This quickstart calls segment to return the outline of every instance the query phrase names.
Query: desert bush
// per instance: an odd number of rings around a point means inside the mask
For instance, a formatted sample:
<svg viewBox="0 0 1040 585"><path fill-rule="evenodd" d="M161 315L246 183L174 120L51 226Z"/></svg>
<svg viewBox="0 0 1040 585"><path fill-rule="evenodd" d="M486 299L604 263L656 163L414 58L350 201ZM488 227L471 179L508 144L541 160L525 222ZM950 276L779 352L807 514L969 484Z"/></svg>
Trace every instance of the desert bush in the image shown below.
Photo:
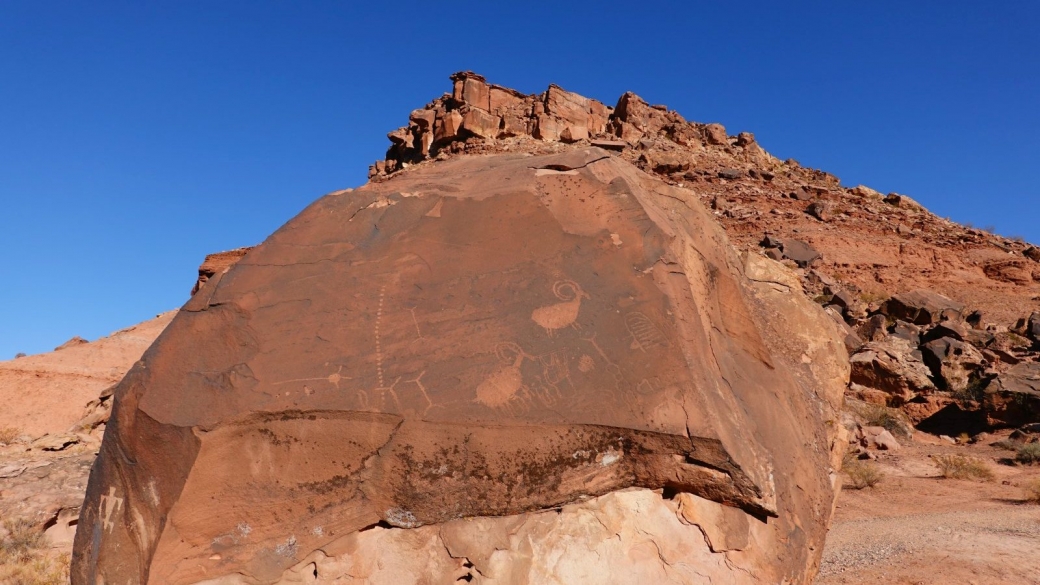
<svg viewBox="0 0 1040 585"><path fill-rule="evenodd" d="M1016 451L1015 460L1024 464L1033 464L1040 463L1040 443L1027 443L1017 447Z"/></svg>
<svg viewBox="0 0 1040 585"><path fill-rule="evenodd" d="M949 455L945 456L936 456L934 460L939 470L942 477L950 479L971 479L990 480L994 477L993 473L987 465L981 460L977 458L958 455Z"/></svg>
<svg viewBox="0 0 1040 585"><path fill-rule="evenodd" d="M985 393L985 389L988 385L990 381L989 377L973 375L964 389L958 390L951 392L951 397L961 400L972 400L977 402L983 400Z"/></svg>
<svg viewBox="0 0 1040 585"><path fill-rule="evenodd" d="M862 419L865 426L879 426L884 428L898 438L909 439L908 424L902 420L895 410L882 406L868 403L857 410L856 414Z"/></svg>
<svg viewBox="0 0 1040 585"><path fill-rule="evenodd" d="M847 486L851 489L859 490L869 487L873 487L882 481L884 474L875 464L854 460L845 464L843 470L850 480Z"/></svg>
<svg viewBox="0 0 1040 585"><path fill-rule="evenodd" d="M998 448L1003 449L1010 451L1017 451L1020 443L1013 441L1009 439L1001 439L991 444L991 446Z"/></svg>
<svg viewBox="0 0 1040 585"><path fill-rule="evenodd" d="M1040 504L1040 480L1035 480L1025 486L1026 494L1026 501L1035 504Z"/></svg>
<svg viewBox="0 0 1040 585"><path fill-rule="evenodd" d="M69 582L69 555L63 554L56 557L49 554L45 547L43 533L36 524L26 519L17 519L3 521L4 536L0 536L0 583L16 585L60 585Z"/></svg>
<svg viewBox="0 0 1040 585"><path fill-rule="evenodd" d="M13 443L21 433L20 430L14 427L0 427L0 445L9 445Z"/></svg>

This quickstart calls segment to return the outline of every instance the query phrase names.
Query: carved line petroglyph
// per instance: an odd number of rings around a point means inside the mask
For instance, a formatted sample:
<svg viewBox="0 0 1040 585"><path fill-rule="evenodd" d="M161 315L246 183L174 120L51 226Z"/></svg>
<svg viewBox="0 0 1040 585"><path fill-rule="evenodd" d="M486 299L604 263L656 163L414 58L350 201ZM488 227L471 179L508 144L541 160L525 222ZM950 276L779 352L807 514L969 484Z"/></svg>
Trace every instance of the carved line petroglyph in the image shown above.
<svg viewBox="0 0 1040 585"><path fill-rule="evenodd" d="M440 198L433 208L425 214L427 217L440 218L442 210L443 204L443 198Z"/></svg>
<svg viewBox="0 0 1040 585"><path fill-rule="evenodd" d="M589 295L584 292L576 282L568 280L561 280L553 284L553 293L563 302L536 308L532 313L531 319L545 329L548 336L553 337L556 330L575 325L580 308L582 298L589 299ZM570 293L565 293L568 288Z"/></svg>
<svg viewBox="0 0 1040 585"><path fill-rule="evenodd" d="M632 349L639 349L645 353L658 347L667 347L669 344L662 333L650 319L644 314L640 312L630 312L625 317L625 323L626 327L633 339L631 346Z"/></svg>
<svg viewBox="0 0 1040 585"><path fill-rule="evenodd" d="M413 322L415 326L418 339L423 339L415 313L415 306L409 309L411 314Z"/></svg>
<svg viewBox="0 0 1040 585"><path fill-rule="evenodd" d="M98 515L102 517L103 528L107 531L111 531L114 527L114 523L112 519L113 514L119 510L124 502L124 498L118 497L116 495L115 487L110 487L107 495L102 495L100 499Z"/></svg>
<svg viewBox="0 0 1040 585"><path fill-rule="evenodd" d="M607 364L606 368L613 376L615 380L616 389L620 390L624 381L624 376L619 366L612 361L610 359L595 340L596 334L592 333L587 337L582 337L583 340L591 344L596 351Z"/></svg>
<svg viewBox="0 0 1040 585"><path fill-rule="evenodd" d="M343 367L341 364L336 372L324 377L303 378L281 381L272 383L272 385L277 386L292 383L314 381L327 381L331 384L338 390L339 388L339 383L344 380L351 380L352 378L345 376L341 374ZM327 367L330 364L326 363Z"/></svg>

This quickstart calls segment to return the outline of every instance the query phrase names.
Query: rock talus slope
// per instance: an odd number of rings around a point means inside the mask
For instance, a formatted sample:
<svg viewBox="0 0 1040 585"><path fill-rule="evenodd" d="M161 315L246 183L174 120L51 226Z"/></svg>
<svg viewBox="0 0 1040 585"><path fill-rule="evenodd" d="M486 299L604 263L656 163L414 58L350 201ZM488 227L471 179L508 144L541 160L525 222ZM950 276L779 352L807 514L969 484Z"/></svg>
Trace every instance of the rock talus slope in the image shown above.
<svg viewBox="0 0 1040 585"><path fill-rule="evenodd" d="M445 582L536 583L724 580L728 582L807 583L817 567L837 488L833 470L846 446L837 414L849 368L840 332L834 321L803 295L798 281L782 265L756 255L739 255L691 192L658 181L600 148L546 155L467 156L421 168L318 200L229 269L210 278L116 389L116 402L81 514L73 561L74 583Z"/></svg>

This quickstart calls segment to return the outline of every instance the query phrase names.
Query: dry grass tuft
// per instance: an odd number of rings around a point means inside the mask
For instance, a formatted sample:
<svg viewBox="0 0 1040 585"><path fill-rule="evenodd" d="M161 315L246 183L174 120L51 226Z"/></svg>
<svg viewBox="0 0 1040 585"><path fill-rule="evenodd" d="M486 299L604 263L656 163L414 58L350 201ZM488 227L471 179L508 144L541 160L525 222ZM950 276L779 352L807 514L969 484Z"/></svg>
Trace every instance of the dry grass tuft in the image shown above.
<svg viewBox="0 0 1040 585"><path fill-rule="evenodd" d="M843 468L843 472L849 477L849 483L845 486L850 489L859 490L869 487L873 487L880 483L884 477L884 473L874 464L856 460L846 462Z"/></svg>
<svg viewBox="0 0 1040 585"><path fill-rule="evenodd" d="M884 428L898 438L902 439L906 439L910 438L910 426L909 422L902 419L902 414L896 409L869 403L853 410L863 421L864 426L879 426Z"/></svg>
<svg viewBox="0 0 1040 585"><path fill-rule="evenodd" d="M1016 451L1015 460L1020 463L1027 464L1033 464L1040 463L1040 442L1036 443L1029 443L1017 447Z"/></svg>
<svg viewBox="0 0 1040 585"><path fill-rule="evenodd" d="M991 480L994 478L993 472L982 460L977 458L958 455L948 455L946 456L936 456L934 460L939 470L942 477L950 479L968 479Z"/></svg>
<svg viewBox="0 0 1040 585"><path fill-rule="evenodd" d="M61 585L69 582L69 569L70 559L68 553L53 557L45 548L44 537L38 526L26 519L3 520L3 536L0 536L0 583L15 585Z"/></svg>
<svg viewBox="0 0 1040 585"><path fill-rule="evenodd" d="M0 445L8 445L13 444L15 440L19 437L21 433L19 429L14 427L0 427Z"/></svg>

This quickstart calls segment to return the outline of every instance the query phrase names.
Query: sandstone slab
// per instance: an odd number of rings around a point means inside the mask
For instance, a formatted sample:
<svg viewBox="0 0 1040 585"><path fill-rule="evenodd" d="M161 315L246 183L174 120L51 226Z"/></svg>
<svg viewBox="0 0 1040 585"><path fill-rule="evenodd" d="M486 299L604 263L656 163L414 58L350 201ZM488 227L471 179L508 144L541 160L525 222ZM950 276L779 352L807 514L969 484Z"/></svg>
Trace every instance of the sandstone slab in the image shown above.
<svg viewBox="0 0 1040 585"><path fill-rule="evenodd" d="M597 550L603 560L587 582L608 582L618 574L639 580L670 574L676 582L699 582L706 574L724 582L808 582L816 569L837 487L835 472L846 442L836 418L849 368L839 327L807 298L785 267L756 255L738 256L692 193L661 183L598 148L541 157L513 155L461 157L318 200L229 269L210 278L115 391L115 404L80 519L73 562L73 583L290 582L298 576L366 575L370 583L423 574L428 582L454 582L480 563L492 583L575 582L589 561L567 556ZM683 515L674 494L688 493L727 509ZM589 531L589 514L610 530ZM475 523L473 532L451 528L463 520Z"/></svg>

